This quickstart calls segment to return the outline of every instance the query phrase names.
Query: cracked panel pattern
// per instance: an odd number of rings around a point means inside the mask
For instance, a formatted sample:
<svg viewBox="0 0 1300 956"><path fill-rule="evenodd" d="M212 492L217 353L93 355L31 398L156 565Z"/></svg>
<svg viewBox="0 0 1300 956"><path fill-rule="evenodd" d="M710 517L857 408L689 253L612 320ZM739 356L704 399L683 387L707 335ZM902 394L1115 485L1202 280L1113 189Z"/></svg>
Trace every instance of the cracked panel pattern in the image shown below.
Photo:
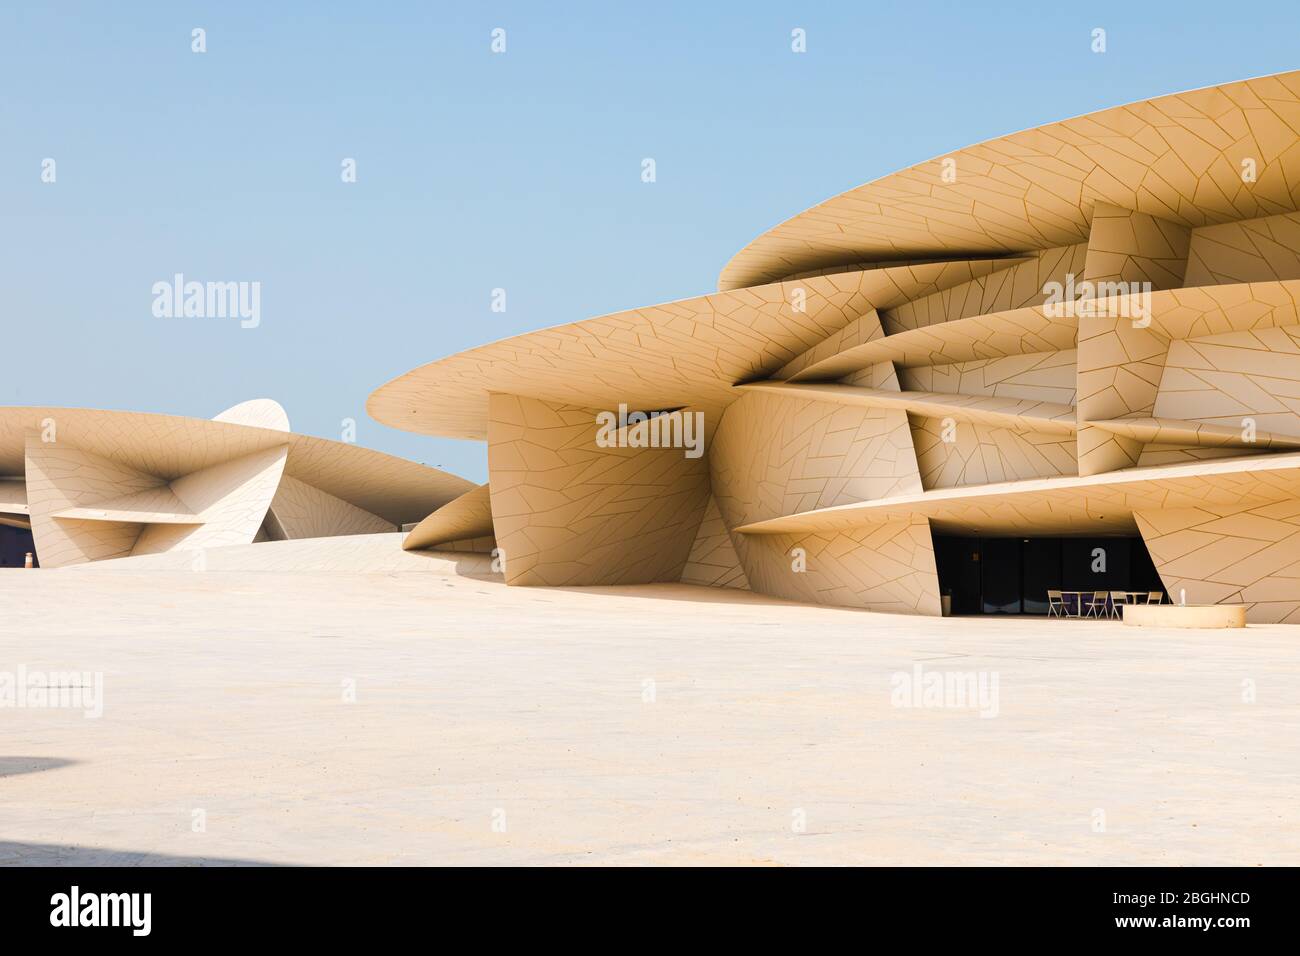
<svg viewBox="0 0 1300 956"><path fill-rule="evenodd" d="M714 495L729 527L769 517L850 502L874 499L920 490L920 481L904 410L844 405L752 391L730 407L714 436L709 455Z"/></svg>
<svg viewBox="0 0 1300 956"><path fill-rule="evenodd" d="M272 399L255 399L246 401L227 409L213 417L213 421L226 422L277 431L290 432L289 420L284 408Z"/></svg>
<svg viewBox="0 0 1300 956"><path fill-rule="evenodd" d="M597 442L596 410L495 393L491 398L488 449L492 522L497 543L503 554L506 583L530 585L607 585L680 581L710 495L706 458L688 458L681 447L601 447Z"/></svg>
<svg viewBox="0 0 1300 956"><path fill-rule="evenodd" d="M1199 228L1192 232L1185 286L1195 286L1300 279L1300 213L1287 213L1278 215Z"/></svg>
<svg viewBox="0 0 1300 956"><path fill-rule="evenodd" d="M1178 288L1182 285L1187 263L1191 229L1151 215L1099 202L1095 206L1086 251L1086 259L1082 279L1096 283L1149 283L1153 290Z"/></svg>
<svg viewBox="0 0 1300 956"><path fill-rule="evenodd" d="M923 486L927 489L1076 474L1077 461L1074 436L973 422L963 422L913 415L912 432Z"/></svg>
<svg viewBox="0 0 1300 956"><path fill-rule="evenodd" d="M276 520L286 539L295 539L392 532L398 529L394 524L299 480L286 475L281 479L270 506Z"/></svg>
<svg viewBox="0 0 1300 956"><path fill-rule="evenodd" d="M868 365L880 362L892 362L901 367L927 366L976 361L987 358L1075 349L1078 321L1068 308L1063 315L1045 314L1042 307L1030 307L1001 313L969 317L904 331L848 348L838 354L811 364L791 376L791 381L826 381L844 377Z"/></svg>
<svg viewBox="0 0 1300 956"><path fill-rule="evenodd" d="M260 451L168 482L78 448L65 441L45 442L33 431L27 441L27 479L34 539L43 567L56 567L108 558L252 542L283 471L285 446Z"/></svg>
<svg viewBox="0 0 1300 956"><path fill-rule="evenodd" d="M708 450L712 501L689 555L687 578L712 585L740 573L753 590L803 600L934 614L938 601L928 529L961 534L1135 534L1157 536L1155 516L1197 509L1214 517L1178 528L1157 565L1216 600L1243 600L1256 620L1290 615L1269 590L1291 586L1287 503L1300 499L1300 73L1288 73L1149 100L1014 134L928 161L834 198L760 236L724 268L717 294L606 316L486 346L410 372L372 395L371 411L389 424L454 437L482 437L488 430L488 392L517 392L556 404L555 408L703 409L718 427ZM1280 543L1254 552L1249 520L1213 524L1260 508L1278 516ZM1238 569L1218 557L1249 552L1265 556ZM1173 553L1198 534L1211 550ZM792 570L792 549L809 561Z"/></svg>
<svg viewBox="0 0 1300 956"><path fill-rule="evenodd" d="M1249 621L1261 623L1300 623L1300 498L1293 497L1259 506L1244 505L1136 511L1135 516L1148 549L1166 586L1177 601L1183 591L1188 604L1245 603Z"/></svg>
<svg viewBox="0 0 1300 956"><path fill-rule="evenodd" d="M886 612L937 615L940 611L940 596L930 528L926 518L905 518L834 531L772 536L741 536L736 547L753 590L792 600Z"/></svg>
<svg viewBox="0 0 1300 956"><path fill-rule="evenodd" d="M748 590L749 585L734 546L715 499L710 495L705 513L681 578L682 583L716 587L727 587Z"/></svg>
<svg viewBox="0 0 1300 956"><path fill-rule="evenodd" d="M941 365L907 368L900 372L901 387L910 391L934 392L1019 398L1073 406L1076 401L1076 367L1077 351L1072 348L1053 352L1031 353Z"/></svg>
<svg viewBox="0 0 1300 956"><path fill-rule="evenodd" d="M876 388L844 384L763 382L737 386L743 392L772 394L836 404L896 409L927 417L947 417L959 422L970 422L1073 435L1076 427L1074 407L1029 399L980 395L965 395L935 392L904 392L896 388Z"/></svg>
<svg viewBox="0 0 1300 956"><path fill-rule="evenodd" d="M287 446L282 445L235 459L182 477L170 483L170 489L196 516L199 523L192 526L169 524L145 524L131 554L149 554L172 550L191 550L251 543L262 523L282 477L287 453Z"/></svg>
<svg viewBox="0 0 1300 956"><path fill-rule="evenodd" d="M298 534L393 530L399 520L416 520L474 485L442 471L347 444L287 433L288 419L278 404L264 398L235 406L211 421L158 414L47 407L0 407L0 471L24 483L23 510L33 503L38 513L32 527L43 567L172 549L197 549L252 541L262 528L271 499L280 487L283 518Z"/></svg>
<svg viewBox="0 0 1300 956"><path fill-rule="evenodd" d="M921 487L905 410L840 404L756 391L747 393L727 410L710 447L711 484L725 525L732 529L749 522L804 510L919 491ZM937 601L937 585L927 526L919 531L914 524L894 522L881 527L772 542L737 537L734 546L751 588L781 597L881 610L934 612L929 597ZM799 571L789 549L803 547L807 565Z"/></svg>
<svg viewBox="0 0 1300 956"><path fill-rule="evenodd" d="M734 289L846 260L926 255L960 250L962 254L1013 253L1075 243L1088 239L1093 208L1099 201L1193 227L1300 210L1300 73L1292 72L1155 98L1020 132L947 154L836 196L768 231L741 250L721 272L719 289ZM1254 182L1242 176L1245 161L1254 164Z"/></svg>
<svg viewBox="0 0 1300 956"><path fill-rule="evenodd" d="M42 567L51 568L107 558L129 555L141 530L140 523L56 518L55 513L165 486L165 480L79 448L66 441L45 442L39 432L28 432L26 443L26 481L33 536Z"/></svg>
<svg viewBox="0 0 1300 956"><path fill-rule="evenodd" d="M464 540L490 538L493 533L490 493L489 484L483 484L469 491L431 513L410 531L402 546L408 550L422 549Z"/></svg>
<svg viewBox="0 0 1300 956"><path fill-rule="evenodd" d="M1297 340L1287 331L1300 325L1300 282L1292 280L1156 292L1150 298L1150 319L1114 317L1081 317L1078 358L1079 473L1094 474L1139 464L1144 443L1113 431L1085 426L1087 421L1153 417L1180 418L1211 424L1224 424L1253 414L1262 417L1257 429L1285 433L1295 427L1294 411L1285 403L1298 369L1292 355ZM1171 356L1177 365L1168 369Z"/></svg>
<svg viewBox="0 0 1300 956"><path fill-rule="evenodd" d="M1084 274L1088 243L1077 244L1038 252L1025 261L942 291L910 301L885 312L881 320L890 334L968 317L1041 305L1047 297L1046 287L1050 282L1066 283L1068 275L1080 276Z"/></svg>
<svg viewBox="0 0 1300 956"><path fill-rule="evenodd" d="M489 392L522 394L557 403L607 409L625 401L630 409L655 410L692 406L715 418L734 397L730 387L737 381L768 375L869 312L1004 266L1001 262L985 260L900 267L808 278L630 310L531 333L480 347L418 368L380 387L371 396L366 409L375 419L394 427L446 436L482 440L486 435Z"/></svg>

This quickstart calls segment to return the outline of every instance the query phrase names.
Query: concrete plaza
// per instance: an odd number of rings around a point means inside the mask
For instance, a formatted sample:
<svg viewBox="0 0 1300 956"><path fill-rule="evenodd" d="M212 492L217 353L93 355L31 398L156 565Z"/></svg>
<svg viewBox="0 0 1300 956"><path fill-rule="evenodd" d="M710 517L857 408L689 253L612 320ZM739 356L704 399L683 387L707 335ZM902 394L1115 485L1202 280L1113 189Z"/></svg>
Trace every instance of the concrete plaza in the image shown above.
<svg viewBox="0 0 1300 956"><path fill-rule="evenodd" d="M1300 630L1281 625L1201 632L1130 628L1112 622L910 617L791 604L740 592L677 585L559 590L506 587L488 575L461 576L449 561L382 573L135 569L123 562L57 570L0 571L0 670L101 672L103 716L89 719L76 709L0 708L0 863L535 864L1300 864ZM996 716L963 706L900 706L894 675L915 675L972 672L996 679Z"/></svg>

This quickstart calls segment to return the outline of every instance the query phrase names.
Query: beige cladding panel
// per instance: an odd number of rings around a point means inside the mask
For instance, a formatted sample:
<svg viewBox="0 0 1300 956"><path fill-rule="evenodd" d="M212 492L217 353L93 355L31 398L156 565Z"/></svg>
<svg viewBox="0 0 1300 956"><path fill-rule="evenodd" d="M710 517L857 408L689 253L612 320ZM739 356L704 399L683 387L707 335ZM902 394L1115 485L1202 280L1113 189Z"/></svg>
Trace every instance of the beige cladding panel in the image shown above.
<svg viewBox="0 0 1300 956"><path fill-rule="evenodd" d="M898 371L893 362L889 361L879 361L871 364L857 371L838 379L839 383L884 391L897 392L901 391Z"/></svg>
<svg viewBox="0 0 1300 956"><path fill-rule="evenodd" d="M938 392L900 391L895 380L892 388L878 388L842 383L803 383L759 382L736 386L740 391L772 394L835 404L902 410L912 414L937 417L950 417L957 421L969 421L1071 435L1077 429L1074 406L1023 399L982 395L966 395Z"/></svg>
<svg viewBox="0 0 1300 956"><path fill-rule="evenodd" d="M833 381L875 363L891 362L903 368L920 367L972 362L993 358L1072 350L1077 346L1078 322L1071 309L1064 309L1061 315L1037 306L981 316L973 316L907 330L846 348L841 352L810 364L791 375L791 381Z"/></svg>
<svg viewBox="0 0 1300 956"><path fill-rule="evenodd" d="M303 482L286 475L281 480L270 506L280 528L287 539L294 539L391 532L397 530L396 526L379 517Z"/></svg>
<svg viewBox="0 0 1300 956"><path fill-rule="evenodd" d="M1174 341L1170 345L1155 405L1155 416L1243 429L1252 423L1255 430L1283 435L1300 436L1300 325L1283 328L1269 328Z"/></svg>
<svg viewBox="0 0 1300 956"><path fill-rule="evenodd" d="M281 405L271 399L253 399L233 406L213 417L212 421L232 423L276 431L289 432L290 426L287 414Z"/></svg>
<svg viewBox="0 0 1300 956"><path fill-rule="evenodd" d="M288 418L277 403L262 398L232 407L212 421L159 414L45 407L0 407L0 463L13 475L3 482L5 488L21 486L22 494L6 493L0 502L31 511L38 558L45 568L128 555L213 548L284 536L283 525L294 529L292 535L371 533L394 530L396 517L422 516L474 485L453 475L349 444L288 433ZM278 489L283 522L267 511ZM370 513L361 503L378 508L383 514ZM309 474L327 487L300 478ZM293 463L299 477L288 474Z"/></svg>
<svg viewBox="0 0 1300 956"><path fill-rule="evenodd" d="M394 526L420 520L432 511L474 487L472 482L439 469L346 442L334 441L307 435L292 435L285 474L380 518Z"/></svg>
<svg viewBox="0 0 1300 956"><path fill-rule="evenodd" d="M1192 286L1300 279L1300 213L1287 213L1248 220L1203 227L1192 231L1185 285Z"/></svg>
<svg viewBox="0 0 1300 956"><path fill-rule="evenodd" d="M52 568L89 561L129 555L141 530L139 523L54 518L55 513L66 509L90 506L102 501L165 486L164 480L79 448L66 441L44 441L40 433L33 431L26 435L26 481L33 536L42 567Z"/></svg>
<svg viewBox="0 0 1300 956"><path fill-rule="evenodd" d="M476 540L491 537L493 533L489 484L484 484L474 488L434 511L409 532L403 543L403 549L416 550L438 546L444 546L459 540Z"/></svg>
<svg viewBox="0 0 1300 956"><path fill-rule="evenodd" d="M1072 348L1056 351L1013 355L952 364L906 368L898 374L904 389L915 391L1019 398L1074 406L1076 399L1077 372L1076 365L1077 350Z"/></svg>
<svg viewBox="0 0 1300 956"><path fill-rule="evenodd" d="M1034 253L1028 260L974 279L966 283L910 301L887 311L882 317L883 326L890 334L969 317L1041 305L1048 296L1048 284L1055 282L1065 286L1069 275L1079 277L1084 274L1088 243L1079 243Z"/></svg>
<svg viewBox="0 0 1300 956"><path fill-rule="evenodd" d="M730 388L737 382L771 374L863 319L860 339L874 320L865 318L872 310L905 303L909 298L952 286L1006 265L1002 261L986 259L899 266L807 278L634 309L534 332L475 348L410 371L375 390L367 404L368 413L385 424L427 433L482 440L486 436L489 393L525 394L556 403L591 408L611 408L624 401L632 410L657 410L690 406L714 417L735 398Z"/></svg>
<svg viewBox="0 0 1300 956"><path fill-rule="evenodd" d="M1089 282L1107 284L1111 289L1122 282L1126 289L1135 284L1148 284L1152 290L1181 288L1186 270L1191 231L1188 227L1146 214L1098 201L1095 205L1089 235L1083 279Z"/></svg>
<svg viewBox="0 0 1300 956"><path fill-rule="evenodd" d="M1032 431L1023 429L912 415L912 430L923 487L929 489L1075 474L1077 466L1075 436Z"/></svg>
<svg viewBox="0 0 1300 956"><path fill-rule="evenodd" d="M1087 421L1152 415L1170 339L1153 327L1142 327L1127 317L1081 319L1078 348L1078 474L1089 475L1137 465L1143 442L1116 433L1086 426Z"/></svg>
<svg viewBox="0 0 1300 956"><path fill-rule="evenodd" d="M877 310L871 309L783 366L775 377L782 379L788 378L810 366L839 354L848 349L882 338L885 334Z"/></svg>
<svg viewBox="0 0 1300 956"><path fill-rule="evenodd" d="M1245 505L1231 511L1190 508L1134 511L1137 523L1162 580L1176 601L1185 596L1188 604L1245 603L1249 621L1257 623L1300 623L1300 496L1253 507Z"/></svg>
<svg viewBox="0 0 1300 956"><path fill-rule="evenodd" d="M750 522L838 504L884 498L921 489L905 411L900 410L838 404L764 392L748 392L728 409L711 444L709 458L713 492L729 528Z"/></svg>
<svg viewBox="0 0 1300 956"><path fill-rule="evenodd" d="M733 289L840 262L953 253L1019 253L1087 240L1096 203L1106 203L1191 228L1300 210L1300 120L1300 73L1290 72L1160 97L1030 129L949 153L840 194L778 225L743 248L721 272L719 289Z"/></svg>
<svg viewBox="0 0 1300 956"><path fill-rule="evenodd" d="M916 516L927 516L933 524L951 530L992 534L1021 533L1055 534L1136 532L1135 512L1194 507L1217 515L1230 515L1248 507L1294 500L1300 476L1300 454L1292 453L1173 465L1089 476L1051 478L936 489L925 493L831 508L763 521L732 530L744 534L783 534L850 529L859 525Z"/></svg>
<svg viewBox="0 0 1300 956"><path fill-rule="evenodd" d="M716 587L729 587L748 590L749 586L729 532L723 520L715 499L710 496L706 510L681 578L682 583Z"/></svg>
<svg viewBox="0 0 1300 956"><path fill-rule="evenodd" d="M730 530L749 522L808 509L920 491L920 482L904 410L838 404L764 392L748 392L728 409L709 449L713 489L723 522ZM770 595L829 604L911 613L938 613L938 588L928 524L908 520L818 535L797 535L775 541L732 535L749 587Z"/></svg>
<svg viewBox="0 0 1300 956"><path fill-rule="evenodd" d="M251 543L260 528L283 474L288 447L283 445L246 456L187 475L170 483L170 490L196 517L198 523L193 526L151 523L145 525L132 550L132 555L157 553L173 550L191 550Z"/></svg>
<svg viewBox="0 0 1300 956"><path fill-rule="evenodd" d="M508 584L561 586L629 584L678 581L682 577L710 495L706 457L689 458L682 447L625 447L618 442L639 440L624 433L612 436L609 448L598 444L598 411L508 394L492 394L489 407L488 456L492 521Z"/></svg>
<svg viewBox="0 0 1300 956"><path fill-rule="evenodd" d="M495 556L499 551L494 535L484 535L478 537L448 541L434 545L427 549L408 548L403 545L403 550L421 550L451 552L465 552L477 554L493 554L495 564L499 567L500 562L495 560ZM501 573L497 571L493 573Z"/></svg>
<svg viewBox="0 0 1300 956"><path fill-rule="evenodd" d="M22 473L26 433L35 431L46 441L66 444L140 472L168 481L237 457L284 444L288 437L282 432L232 423L148 413L111 411L97 409L11 406L0 408L0 472Z"/></svg>
<svg viewBox="0 0 1300 956"><path fill-rule="evenodd" d="M737 550L751 586L756 591L785 599L895 613L939 615L940 595L929 521L920 517L866 525L841 531L769 536L740 536Z"/></svg>

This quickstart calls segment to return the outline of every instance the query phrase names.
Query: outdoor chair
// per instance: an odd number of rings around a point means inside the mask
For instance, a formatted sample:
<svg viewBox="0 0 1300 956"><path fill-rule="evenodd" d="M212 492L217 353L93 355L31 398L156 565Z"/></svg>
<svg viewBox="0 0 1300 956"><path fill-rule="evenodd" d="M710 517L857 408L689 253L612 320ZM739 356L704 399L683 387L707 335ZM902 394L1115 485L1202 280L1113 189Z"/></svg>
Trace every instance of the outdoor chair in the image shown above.
<svg viewBox="0 0 1300 956"><path fill-rule="evenodd" d="M1147 604L1163 604L1164 598L1164 593L1161 591L1148 591Z"/></svg>
<svg viewBox="0 0 1300 956"><path fill-rule="evenodd" d="M1128 593L1124 591L1116 591L1112 590L1110 593L1110 618L1118 619L1122 617L1121 605L1128 603Z"/></svg>
<svg viewBox="0 0 1300 956"><path fill-rule="evenodd" d="M1063 595L1061 590L1056 590L1048 589L1047 593L1048 603L1048 616L1068 617L1068 611L1064 602Z"/></svg>
<svg viewBox="0 0 1300 956"><path fill-rule="evenodd" d="M1081 596L1081 604L1087 599L1086 612L1081 612L1081 616L1102 618L1107 612L1107 600L1109 596L1109 592L1105 591L1094 591L1089 599L1086 595Z"/></svg>

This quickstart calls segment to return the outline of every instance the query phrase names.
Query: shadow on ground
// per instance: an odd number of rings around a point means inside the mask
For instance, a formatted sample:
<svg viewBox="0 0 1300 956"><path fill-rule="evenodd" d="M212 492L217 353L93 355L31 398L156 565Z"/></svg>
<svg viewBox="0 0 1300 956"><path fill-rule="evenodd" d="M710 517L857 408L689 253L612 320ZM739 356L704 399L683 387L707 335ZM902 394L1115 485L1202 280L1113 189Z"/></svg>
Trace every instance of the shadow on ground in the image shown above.
<svg viewBox="0 0 1300 956"><path fill-rule="evenodd" d="M0 756L0 778L15 776L23 774L41 772L75 764L79 761L67 759L29 756Z"/></svg>
<svg viewBox="0 0 1300 956"><path fill-rule="evenodd" d="M0 840L0 867L27 866L108 866L231 867L240 866L261 867L278 866L283 864L248 859L176 855L137 851L54 844L30 843Z"/></svg>

